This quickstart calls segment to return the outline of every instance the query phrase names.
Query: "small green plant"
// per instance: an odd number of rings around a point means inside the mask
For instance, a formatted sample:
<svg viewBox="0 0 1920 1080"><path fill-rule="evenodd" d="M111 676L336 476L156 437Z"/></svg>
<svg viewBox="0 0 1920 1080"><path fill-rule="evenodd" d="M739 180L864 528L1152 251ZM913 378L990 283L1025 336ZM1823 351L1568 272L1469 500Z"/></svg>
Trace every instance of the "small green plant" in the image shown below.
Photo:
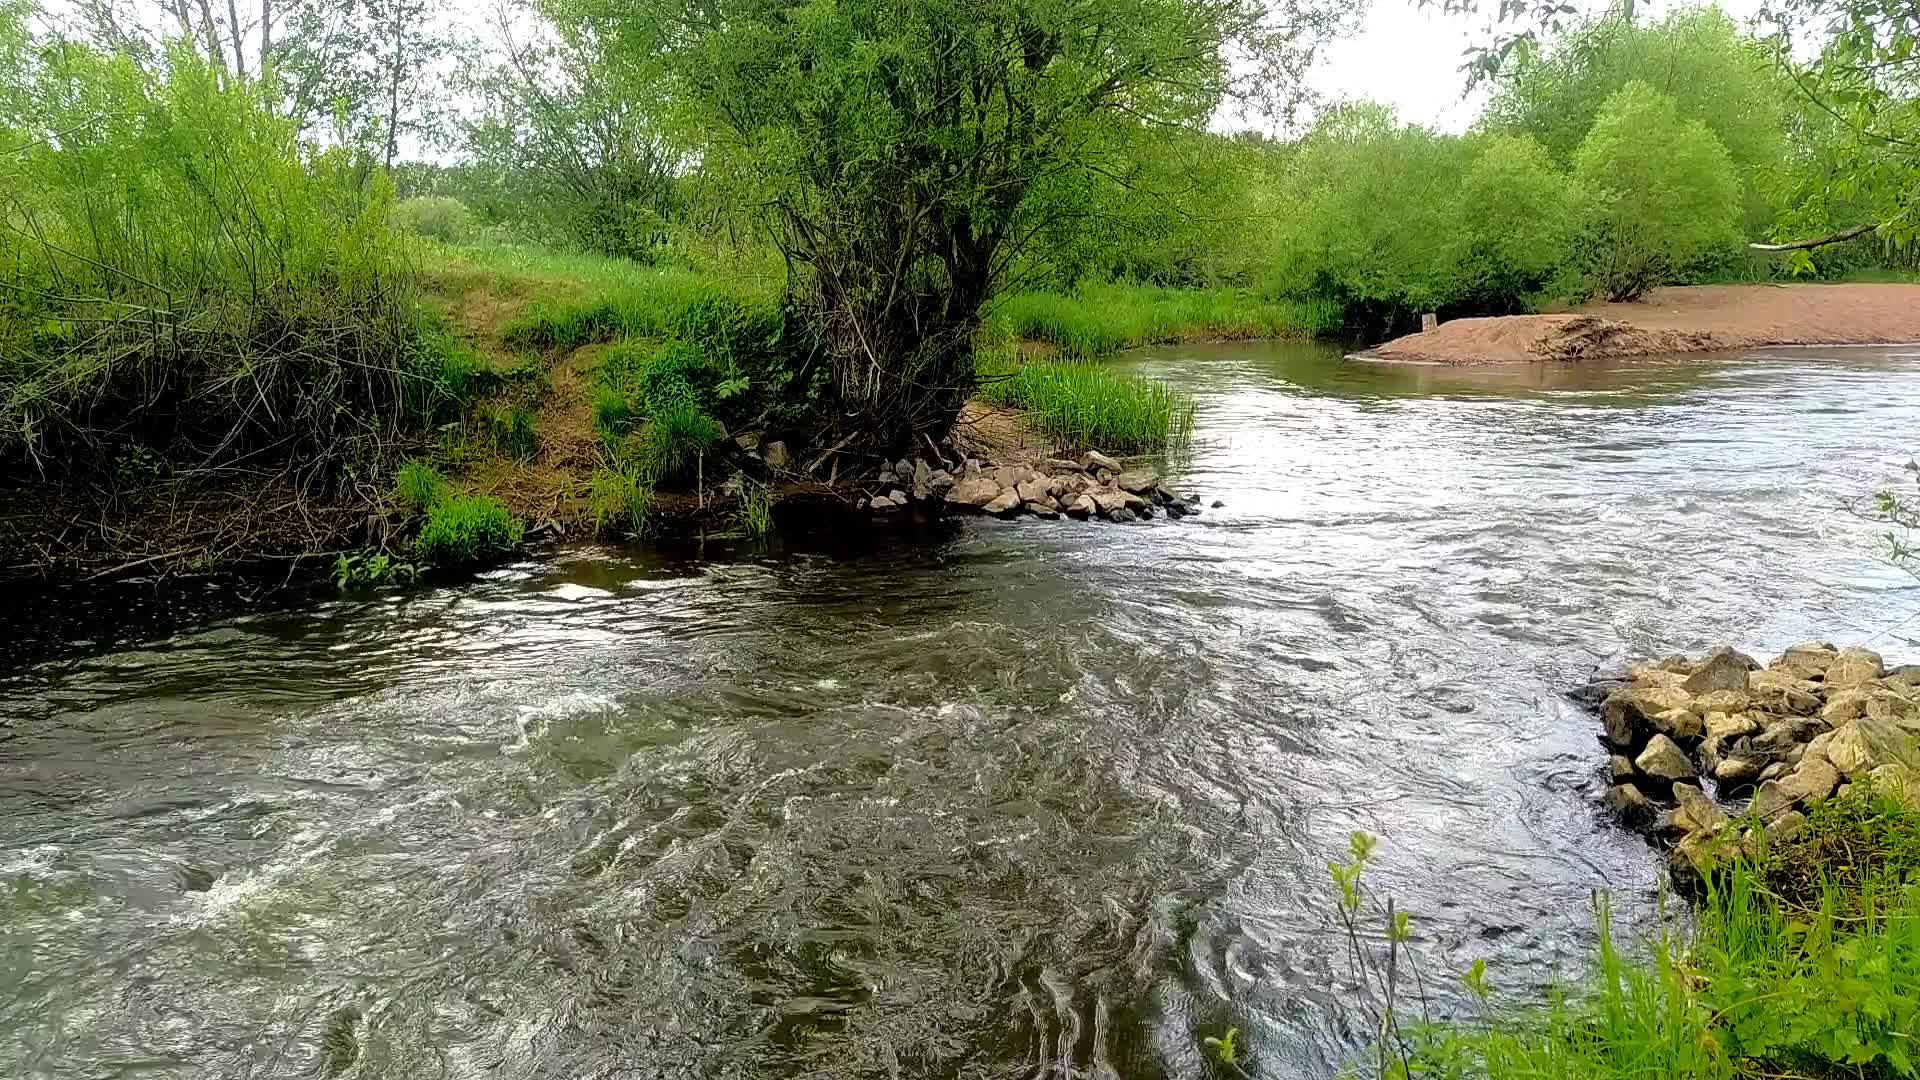
<svg viewBox="0 0 1920 1080"><path fill-rule="evenodd" d="M772 532L772 502L770 490L766 485L744 480L736 519L741 529L752 539L764 539Z"/></svg>
<svg viewBox="0 0 1920 1080"><path fill-rule="evenodd" d="M538 451L539 443L532 412L522 405L495 404L488 407L482 413L483 422L489 437L497 449L518 461L526 462L532 459Z"/></svg>
<svg viewBox="0 0 1920 1080"><path fill-rule="evenodd" d="M392 209L393 224L398 228L448 243L457 243L467 238L473 229L473 215L466 205L456 198L444 196L421 196L396 202Z"/></svg>
<svg viewBox="0 0 1920 1080"><path fill-rule="evenodd" d="M1215 1066L1228 1070L1234 1075L1243 1076L1247 1075L1241 1065L1236 1043L1239 1029L1230 1025L1221 1036L1206 1036L1201 1040Z"/></svg>
<svg viewBox="0 0 1920 1080"><path fill-rule="evenodd" d="M384 552L366 551L352 554L341 553L337 558L333 576L337 588L343 591L375 588L389 585L409 583L417 578L420 569L417 564L399 560Z"/></svg>
<svg viewBox="0 0 1920 1080"><path fill-rule="evenodd" d="M491 497L462 495L445 498L431 507L426 521L416 541L416 551L422 560L434 566L453 568L484 564L505 558L519 547L524 527L498 500Z"/></svg>
<svg viewBox="0 0 1920 1080"><path fill-rule="evenodd" d="M446 496L448 489L447 482L440 472L431 465L417 460L408 460L402 464L396 473L394 487L395 500L402 506L415 513L423 513Z"/></svg>
<svg viewBox="0 0 1920 1080"><path fill-rule="evenodd" d="M596 470L589 484L588 503L596 533L609 536L619 525L625 524L627 532L637 536L646 535L650 530L654 494L652 487L635 468L621 469L602 467Z"/></svg>

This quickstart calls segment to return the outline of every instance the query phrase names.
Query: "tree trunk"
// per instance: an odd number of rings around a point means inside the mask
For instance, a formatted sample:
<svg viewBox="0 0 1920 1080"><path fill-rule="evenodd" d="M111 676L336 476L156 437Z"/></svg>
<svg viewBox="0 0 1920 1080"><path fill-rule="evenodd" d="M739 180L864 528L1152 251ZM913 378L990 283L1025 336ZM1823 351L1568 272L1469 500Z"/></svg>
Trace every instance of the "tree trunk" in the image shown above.
<svg viewBox="0 0 1920 1080"><path fill-rule="evenodd" d="M262 73L265 73L269 65L272 45L273 11L273 0L260 0L261 13L260 36L260 65Z"/></svg>
<svg viewBox="0 0 1920 1080"><path fill-rule="evenodd" d="M402 72L404 65L403 38L400 13L396 4L392 22L392 51L389 58L389 106L387 120L385 163L387 170L391 172L397 152L398 101Z"/></svg>
<svg viewBox="0 0 1920 1080"><path fill-rule="evenodd" d="M247 74L247 67L244 50L243 34L237 11L236 0L227 0L227 8L229 19L229 33L234 56L235 71L243 80Z"/></svg>
<svg viewBox="0 0 1920 1080"><path fill-rule="evenodd" d="M217 24L213 15L209 0L199 0L199 6L202 18L204 35L209 58L223 73L226 69L225 50L220 40Z"/></svg>

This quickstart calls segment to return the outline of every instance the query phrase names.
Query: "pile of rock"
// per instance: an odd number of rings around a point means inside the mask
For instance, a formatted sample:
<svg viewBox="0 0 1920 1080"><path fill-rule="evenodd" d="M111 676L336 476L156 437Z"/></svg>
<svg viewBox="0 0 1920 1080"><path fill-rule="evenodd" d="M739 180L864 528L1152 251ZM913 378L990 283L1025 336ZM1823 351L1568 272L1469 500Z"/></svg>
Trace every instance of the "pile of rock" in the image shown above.
<svg viewBox="0 0 1920 1080"><path fill-rule="evenodd" d="M1920 803L1920 664L1887 670L1877 653L1811 642L1792 647L1765 668L1744 654L1723 647L1698 661L1679 657L1633 667L1626 678L1596 686L1605 692L1598 705L1611 755L1607 805L1628 821L1676 841L1670 861L1678 879L1697 878L1712 863L1732 814L1755 818L1769 840L1778 841L1797 831L1805 820L1800 808L1868 776L1877 789ZM1708 780L1726 808L1702 790Z"/></svg>
<svg viewBox="0 0 1920 1080"><path fill-rule="evenodd" d="M918 504L938 509L982 512L1007 517L1029 514L1050 519L1065 517L1125 522L1154 517L1158 512L1177 518L1199 513L1198 496L1184 496L1163 485L1154 470L1144 468L1126 469L1105 454L1090 451L1077 461L1049 458L1022 465L995 465L970 457L955 467L931 464L926 460L903 460L882 468L876 480L877 493L862 501L864 508L876 514L895 514Z"/></svg>

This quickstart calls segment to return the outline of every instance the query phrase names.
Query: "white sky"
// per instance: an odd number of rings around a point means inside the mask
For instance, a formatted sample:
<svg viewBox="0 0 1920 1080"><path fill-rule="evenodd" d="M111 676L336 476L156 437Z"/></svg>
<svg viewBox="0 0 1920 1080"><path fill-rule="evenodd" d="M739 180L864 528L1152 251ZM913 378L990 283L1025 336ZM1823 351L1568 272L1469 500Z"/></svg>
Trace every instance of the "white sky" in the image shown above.
<svg viewBox="0 0 1920 1080"><path fill-rule="evenodd" d="M1463 101L1466 79L1460 68L1469 44L1486 40L1484 17L1442 15L1435 8L1417 9L1412 0L1374 0L1358 35L1331 44L1309 80L1316 90L1331 98L1369 98L1394 106L1403 121L1431 125L1448 131L1461 132L1472 122L1484 100L1484 94ZM1674 9L1702 5L1668 0L1642 0L1636 10L1636 22L1657 19ZM1719 6L1739 22L1745 23L1761 7L1761 0L1721 0ZM1575 6L1594 11L1610 6L1603 2L1574 0Z"/></svg>

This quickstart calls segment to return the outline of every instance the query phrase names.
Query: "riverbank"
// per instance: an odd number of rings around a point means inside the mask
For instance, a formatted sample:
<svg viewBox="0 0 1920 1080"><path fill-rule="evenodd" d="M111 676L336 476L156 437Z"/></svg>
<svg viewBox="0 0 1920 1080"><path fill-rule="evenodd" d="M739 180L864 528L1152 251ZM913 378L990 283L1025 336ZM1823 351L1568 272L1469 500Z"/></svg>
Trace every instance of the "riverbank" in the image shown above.
<svg viewBox="0 0 1920 1080"><path fill-rule="evenodd" d="M1574 695L1600 715L1608 752L1606 806L1630 827L1668 844L1671 882L1694 902L1691 918L1668 921L1642 945L1615 942L1608 903L1595 903L1599 942L1585 975L1540 1005L1499 1005L1490 990L1502 976L1477 965L1465 974L1477 1016L1435 1024L1383 1013L1380 1076L1657 1076L1709 1080L1764 1076L1820 1078L1914 1076L1920 1013L1920 773L1912 768L1920 729L1920 666L1888 668L1870 650L1811 643L1793 647L1766 666L1732 649L1638 665L1621 677L1589 684ZM1394 1001L1392 966L1362 963ZM1355 879L1370 846L1356 841ZM1401 985L1402 997L1426 992Z"/></svg>
<svg viewBox="0 0 1920 1080"><path fill-rule="evenodd" d="M1155 383L1084 362L1085 341L1067 359L1022 348L1003 322L983 329L978 363L983 387L948 441L883 460L821 430L828 390L806 353L785 340L777 266L650 267L623 260L512 246L454 247L428 244L421 249L418 300L435 340L460 370L458 405L437 424L390 433L374 458L353 464L347 476L307 475L298 460L252 468L190 469L159 455L132 457L104 472L21 479L0 491L0 577L102 578L250 569L276 574L329 572L343 557L388 555L382 566L416 571L414 540L432 508L398 496L395 479L403 464L429 469L446 497L483 501L528 544L663 534L765 533L776 520L805 529L823 521L920 518L999 503L946 497L960 479L1001 476L1008 491L1037 473L1054 492L1018 499L1013 511L1072 515L1088 495L1092 517L1131 518L1171 502L1152 490L1120 490L1079 464L1087 450L1114 454L1109 480L1129 472L1126 456L1158 452L1185 439L1192 401ZM1279 332L1285 312L1264 310L1240 294L1110 286L1091 299L1032 294L1011 299L1060 319L1072 304L1139 299L1156 314L1119 334L1183 338Z"/></svg>
<svg viewBox="0 0 1920 1080"><path fill-rule="evenodd" d="M1397 338L1358 355L1369 359L1453 365L1555 362L1658 354L1729 351L1779 345L1876 344L1920 341L1920 283L1773 284L1685 286L1656 289L1637 302L1588 304L1566 312L1453 320L1430 331Z"/></svg>

